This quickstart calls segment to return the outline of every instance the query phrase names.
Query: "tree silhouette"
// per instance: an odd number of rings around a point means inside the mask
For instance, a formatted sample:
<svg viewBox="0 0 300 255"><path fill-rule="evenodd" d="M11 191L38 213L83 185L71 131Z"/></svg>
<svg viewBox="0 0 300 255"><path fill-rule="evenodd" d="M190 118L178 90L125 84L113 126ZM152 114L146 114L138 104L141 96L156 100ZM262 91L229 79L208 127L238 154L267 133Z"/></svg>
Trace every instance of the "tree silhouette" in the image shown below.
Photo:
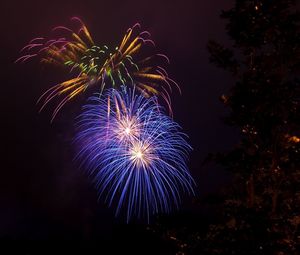
<svg viewBox="0 0 300 255"><path fill-rule="evenodd" d="M216 155L216 159L230 171L234 173L235 179L233 185L230 199L225 201L227 223L223 228L219 226L221 241L223 236L226 246L230 243L232 252L239 246L242 254L296 254L297 246L299 252L300 194L300 82L299 76L300 58L300 50L299 46L300 38L300 14L294 11L296 5L296 1L286 0L259 1L237 0L234 7L230 10L222 13L221 17L228 21L226 28L230 38L234 41L233 49L224 48L221 44L214 42L209 42L208 47L211 57L211 61L220 67L230 72L236 78L236 82L228 95L222 95L221 99L226 106L230 108L230 114L226 120L228 124L237 127L241 134L241 140L238 146L228 153Z"/></svg>
<svg viewBox="0 0 300 255"><path fill-rule="evenodd" d="M222 206L222 222L210 226L206 234L186 232L187 254L299 254L300 246L300 80L299 76L300 58L300 16L296 9L296 1L288 0L236 0L235 5L232 9L222 12L221 17L227 21L226 29L233 43L233 48L229 49L214 41L208 42L208 47L211 57L211 62L231 73L237 79L227 96L223 95L219 98L231 112L226 119L226 123L235 127L240 131L240 143L229 152L215 154L212 158L222 165L229 171L233 173L234 179L231 186L224 193L225 200Z"/></svg>

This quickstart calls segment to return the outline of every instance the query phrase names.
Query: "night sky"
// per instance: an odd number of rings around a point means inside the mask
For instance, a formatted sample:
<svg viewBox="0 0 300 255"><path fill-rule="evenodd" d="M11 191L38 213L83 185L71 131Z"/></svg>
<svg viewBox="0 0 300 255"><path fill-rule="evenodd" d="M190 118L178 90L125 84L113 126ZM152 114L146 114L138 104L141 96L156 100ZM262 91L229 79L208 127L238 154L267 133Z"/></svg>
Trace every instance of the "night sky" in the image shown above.
<svg viewBox="0 0 300 255"><path fill-rule="evenodd" d="M84 101L79 99L67 105L52 124L50 124L50 108L40 114L35 104L37 99L45 89L64 79L64 73L58 68L47 68L34 60L25 64L13 64L14 60L19 57L19 50L32 38L41 35L47 35L53 26L66 24L71 16L78 16L86 23L96 41L116 46L129 26L140 22L143 28L150 31L158 49L170 58L169 75L179 83L183 92L181 96L175 91L172 95L174 118L189 136L193 150L189 164L191 172L197 183L197 197L202 197L219 189L229 178L223 170L212 164L201 166L208 153L229 150L238 136L233 129L224 125L222 119L226 114L226 110L218 98L233 85L233 80L228 74L209 63L209 55L205 45L211 38L230 46L230 42L226 35L224 23L219 16L221 10L231 8L233 1L216 0L206 1L195 0L177 1L172 0L132 1L104 1L100 0L72 1L8 1L2 2L1 29L1 75L2 122L4 141L2 147L4 158L1 169L0 238L4 240L95 240L98 244L117 243L124 238L129 248L133 246L127 241L136 238L139 234L139 224L125 225L122 219L114 218L113 211L97 200L97 193L89 181L72 160L75 152L71 143L74 133L74 118L80 111L80 107ZM194 213L202 209L188 197L182 206L182 211ZM147 248L147 242L142 240Z"/></svg>

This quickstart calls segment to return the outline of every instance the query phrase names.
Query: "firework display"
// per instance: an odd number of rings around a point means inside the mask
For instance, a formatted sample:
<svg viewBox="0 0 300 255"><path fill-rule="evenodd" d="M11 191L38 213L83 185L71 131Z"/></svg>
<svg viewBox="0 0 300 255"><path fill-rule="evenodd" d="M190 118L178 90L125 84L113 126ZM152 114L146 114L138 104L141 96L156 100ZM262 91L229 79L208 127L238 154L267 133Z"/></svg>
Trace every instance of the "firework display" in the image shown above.
<svg viewBox="0 0 300 255"><path fill-rule="evenodd" d="M50 39L39 37L33 39L20 52L28 52L15 61L22 63L30 59L37 57L42 63L61 66L65 68L72 77L52 87L43 93L37 102L41 104L40 111L52 100L58 99L58 103L52 115L52 121L64 105L72 99L85 93L90 87L94 87L96 93L88 99L88 103L84 106L77 122L77 133L74 140L76 146L79 150L76 159L80 166L85 169L99 193L99 197L104 198L108 205L115 208L116 216L124 211L127 221L133 218L146 218L149 222L150 216L159 213L168 213L174 208L178 208L180 204L182 193L194 194L195 183L188 170L187 163L191 148L187 141L187 136L182 132L180 127L172 118L171 100L169 94L174 86L180 90L176 82L169 77L163 65L170 60L165 55L157 53L148 54L148 50L154 49L155 45L148 31L141 31L138 23L128 29L120 43L116 47L100 46L96 44L87 27L79 18L75 17L71 19L73 25L79 25L75 30L65 26L58 26L53 29L54 36ZM166 103L166 107L161 107L159 101L160 97Z"/></svg>
<svg viewBox="0 0 300 255"><path fill-rule="evenodd" d="M136 24L127 30L120 44L111 49L107 45L100 46L95 43L86 25L78 18L78 17L74 17L70 20L78 26L77 31L65 26L58 26L52 29L54 38L48 39L40 37L32 39L20 52L28 52L16 60L16 62L24 62L34 57L39 57L42 63L51 64L66 67L73 76L72 78L53 86L44 93L38 100L41 104L41 111L53 98L59 98L57 106L53 112L52 119L53 120L62 107L73 98L83 93L90 87L97 86L100 91L107 87L111 87L115 88L124 85L135 87L146 97L154 95L160 95L167 104L171 114L171 101L169 93L174 85L180 90L176 82L167 76L168 74L163 66L165 62L170 63L168 58L165 54L155 53L149 55L141 49L148 49L147 45L154 47L155 43L150 38L150 33L147 31L140 31L140 24Z"/></svg>
<svg viewBox="0 0 300 255"><path fill-rule="evenodd" d="M106 92L104 97L94 96L89 99L89 104L85 106L79 121L79 131L76 140L81 150L78 156L79 162L85 166L99 190L100 195L105 194L106 200L111 206L115 200L117 206L116 215L122 208L126 209L128 221L132 216L146 216L148 219L150 215L160 212L169 212L173 206L178 207L180 199L180 191L186 191L193 194L193 181L188 171L186 162L191 148L185 140L185 135L180 131L180 127L165 113L163 108L158 106L154 97L147 99L141 95L139 95L123 86L119 91L111 89ZM110 109L106 108L109 103Z"/></svg>

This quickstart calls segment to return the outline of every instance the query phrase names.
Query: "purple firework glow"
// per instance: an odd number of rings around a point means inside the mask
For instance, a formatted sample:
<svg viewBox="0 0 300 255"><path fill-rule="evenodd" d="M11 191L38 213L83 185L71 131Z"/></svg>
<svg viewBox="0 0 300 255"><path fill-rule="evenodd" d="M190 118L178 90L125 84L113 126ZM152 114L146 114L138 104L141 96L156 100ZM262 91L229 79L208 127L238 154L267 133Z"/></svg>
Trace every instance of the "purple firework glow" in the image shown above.
<svg viewBox="0 0 300 255"><path fill-rule="evenodd" d="M136 95L134 90L122 87L120 91L113 89L107 90L103 96L95 95L89 99L90 104L85 106L78 123L79 131L75 141L80 145L81 149L77 157L85 167L92 178L101 196L105 196L105 201L111 206L116 203L116 216L122 209L126 209L127 221L133 217L145 217L149 220L149 216L160 212L169 213L173 207L179 206L182 191L193 194L194 181L188 171L187 164L188 154L191 149L190 145L186 142L186 135L180 131L180 126L164 113L164 109L157 105L156 97L146 98L141 95Z"/></svg>

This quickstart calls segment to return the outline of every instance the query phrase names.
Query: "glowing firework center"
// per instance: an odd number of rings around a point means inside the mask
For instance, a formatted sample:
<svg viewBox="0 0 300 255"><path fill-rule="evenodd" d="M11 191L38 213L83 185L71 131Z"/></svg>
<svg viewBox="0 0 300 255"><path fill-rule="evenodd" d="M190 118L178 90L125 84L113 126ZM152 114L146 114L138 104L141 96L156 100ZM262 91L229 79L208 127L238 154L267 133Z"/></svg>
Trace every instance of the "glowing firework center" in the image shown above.
<svg viewBox="0 0 300 255"><path fill-rule="evenodd" d="M132 145L130 153L131 157L130 158L137 168L141 168L142 166L145 170L147 167L151 162L151 150L149 149L149 145L143 144L140 142L134 142Z"/></svg>
<svg viewBox="0 0 300 255"><path fill-rule="evenodd" d="M116 134L122 142L123 141L136 139L139 135L139 125L135 117L126 117L124 118L119 120L119 124L117 129L116 130L117 133Z"/></svg>

